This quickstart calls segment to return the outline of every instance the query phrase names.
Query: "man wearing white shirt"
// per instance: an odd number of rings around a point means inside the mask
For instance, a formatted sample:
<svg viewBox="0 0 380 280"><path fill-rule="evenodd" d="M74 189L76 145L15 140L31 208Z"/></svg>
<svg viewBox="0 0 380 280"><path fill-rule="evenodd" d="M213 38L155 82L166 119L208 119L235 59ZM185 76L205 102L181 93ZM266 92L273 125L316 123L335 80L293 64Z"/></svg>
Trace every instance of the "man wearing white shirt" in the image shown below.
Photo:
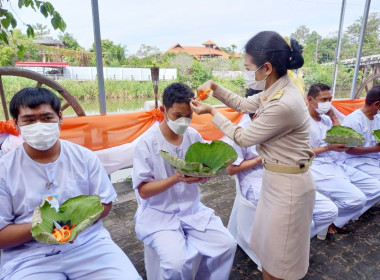
<svg viewBox="0 0 380 280"><path fill-rule="evenodd" d="M377 142L372 132L374 130L380 129L380 84L370 89L367 94L364 107L358 109L344 118L343 125L352 128L363 136L365 140L364 144L360 147L355 147L348 150L344 156L344 162L349 165L366 173L380 180L380 143Z"/></svg>
<svg viewBox="0 0 380 280"><path fill-rule="evenodd" d="M164 150L183 159L190 145L196 142L203 141L199 133L189 126L192 118L192 112L189 103L194 94L188 86L178 83L173 83L166 88L163 94L164 119L159 125L154 127L142 137L136 147L133 164L133 186L138 193L139 206L135 216L137 237L157 253L159 258L162 277L166 279L192 279L192 260L200 255L202 259L195 279L228 280L230 273L236 248L236 242L229 232L223 225L221 219L214 214L214 210L205 206L200 200L200 193L198 182L202 182L203 178L188 177L172 168L161 156L159 151Z"/></svg>
<svg viewBox="0 0 380 280"><path fill-rule="evenodd" d="M62 114L60 110L60 102L57 96L49 90L42 88L25 88L14 95L10 103L10 111L16 126L25 142L0 158L0 238L1 260L0 279L5 280L12 279L34 280L59 279L141 279L136 270L128 258L123 252L112 240L109 233L102 225L101 218L105 217L111 210L112 202L116 197L116 193L105 171L96 155L89 150L73 143L58 139L62 122ZM79 234L73 243L52 245L36 242L31 235L33 211L44 200L49 197L54 197L59 205L68 199L81 195L99 195L104 210L99 220Z"/></svg>
<svg viewBox="0 0 380 280"><path fill-rule="evenodd" d="M310 168L315 182L317 191L329 198L338 206L338 216L333 225L337 227L332 226L329 230L330 233L343 232L341 229L349 220L357 218L380 199L380 184L376 179L361 171L341 163L337 154L348 150L344 144L329 144L323 141L327 131L333 126L332 119L334 115L331 108L331 103L332 95L330 89L327 85L319 83L320 84L314 84L309 88L307 99L310 116L310 143L316 156L313 160ZM339 125L338 120L333 123Z"/></svg>

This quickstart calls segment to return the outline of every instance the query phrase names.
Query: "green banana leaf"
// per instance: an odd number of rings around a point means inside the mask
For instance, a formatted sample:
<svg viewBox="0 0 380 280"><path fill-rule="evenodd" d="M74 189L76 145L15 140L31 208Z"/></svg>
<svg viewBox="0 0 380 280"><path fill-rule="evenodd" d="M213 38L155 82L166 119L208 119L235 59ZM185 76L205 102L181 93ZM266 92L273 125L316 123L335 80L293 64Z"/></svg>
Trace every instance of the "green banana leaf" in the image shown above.
<svg viewBox="0 0 380 280"><path fill-rule="evenodd" d="M60 206L58 213L46 200L43 205L38 206L34 211L31 232L33 237L36 241L48 244L64 244L65 242L58 242L52 234L53 230L55 227L53 220L62 225L67 224L71 227L75 222L77 226L72 230L70 239L67 242L74 241L78 234L93 224L101 215L104 209L100 201L100 197L96 195L87 196L81 195L69 199Z"/></svg>
<svg viewBox="0 0 380 280"><path fill-rule="evenodd" d="M328 143L331 144L337 143L346 144L346 147L352 147L361 146L364 142L365 141L364 137L353 129L349 127L341 126L332 126L330 130L328 130L324 139L323 140Z"/></svg>
<svg viewBox="0 0 380 280"><path fill-rule="evenodd" d="M161 150L160 153L163 158L177 170L188 176L197 177L210 177L215 176L218 174L237 159L237 153L231 146L224 142L219 140L214 140L210 144L206 143L197 142L191 145L185 155L185 161L165 151Z"/></svg>
<svg viewBox="0 0 380 280"><path fill-rule="evenodd" d="M376 141L380 143L380 129L376 129L378 130L373 130L373 132L372 132L374 136Z"/></svg>

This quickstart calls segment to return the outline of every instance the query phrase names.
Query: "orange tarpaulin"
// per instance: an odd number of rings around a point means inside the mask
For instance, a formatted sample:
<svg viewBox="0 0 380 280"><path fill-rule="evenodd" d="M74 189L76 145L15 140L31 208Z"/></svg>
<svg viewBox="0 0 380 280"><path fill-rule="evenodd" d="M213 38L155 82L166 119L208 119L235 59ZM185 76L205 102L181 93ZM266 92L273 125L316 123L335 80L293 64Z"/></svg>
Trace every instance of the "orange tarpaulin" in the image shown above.
<svg viewBox="0 0 380 280"><path fill-rule="evenodd" d="M159 114L157 110L146 112L129 113L119 114L113 114L98 116L70 117L64 118L60 138L73 142L86 147L94 151L113 147L132 142L134 140L150 128L156 120L162 120L162 115ZM209 115L203 115L199 116L194 114L191 126L200 132L200 133L205 140L212 140L219 139L225 135L211 123L212 117ZM238 124L242 115L229 108L218 108L217 110L233 122Z"/></svg>
<svg viewBox="0 0 380 280"><path fill-rule="evenodd" d="M73 142L86 147L94 151L101 150L133 142L138 137L150 128L156 120L161 121L164 115L157 109L147 112L142 112L117 114L77 117L64 117L60 138ZM222 138L224 134L212 124L212 116L208 114L206 115L198 115L194 114L191 126L199 132L205 140L214 140ZM343 114L347 115L355 110L364 106L364 99L355 99L351 100L332 100L333 106ZM238 123L243 115L229 108L224 107L216 109L234 123ZM8 132L17 135L18 133L15 129L12 121L0 121L0 133Z"/></svg>
<svg viewBox="0 0 380 280"><path fill-rule="evenodd" d="M332 101L332 105L339 111L345 115L347 115L360 108L364 106L365 100L365 98L360 98L362 99L356 99L338 100L334 100Z"/></svg>

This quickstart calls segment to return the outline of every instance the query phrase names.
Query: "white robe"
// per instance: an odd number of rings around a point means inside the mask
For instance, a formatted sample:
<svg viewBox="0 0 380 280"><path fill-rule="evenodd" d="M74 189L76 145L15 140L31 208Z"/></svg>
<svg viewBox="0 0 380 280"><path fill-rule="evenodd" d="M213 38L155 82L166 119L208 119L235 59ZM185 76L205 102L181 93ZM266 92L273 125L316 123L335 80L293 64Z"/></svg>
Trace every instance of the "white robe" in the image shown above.
<svg viewBox="0 0 380 280"><path fill-rule="evenodd" d="M52 163L42 164L34 161L26 153L23 144L0 158L0 230L9 225L31 223L34 209L41 204L44 197L53 196L57 198L59 205L68 199L80 195L100 195L102 203L108 204L116 198L116 193L96 155L87 149L67 141L61 140L61 150L58 159ZM33 274L40 279L58 279L66 274L69 278L90 277L94 273L93 266L98 266L100 275L111 279L123 279L126 273L130 274L132 279L141 279L128 258L112 240L107 230L103 227L102 222L98 221L81 233L72 244L52 245L31 241L23 245L2 250L1 257L1 270L0 279L24 279ZM98 246L104 249L102 258L98 252ZM62 260L67 264L58 269L62 264ZM79 259L81 264L79 269L77 264ZM46 266L51 267L47 271Z"/></svg>
<svg viewBox="0 0 380 280"><path fill-rule="evenodd" d="M365 140L363 147L370 147L374 146L378 144L375 139L372 133L373 130L380 129L380 114L375 115L373 120L371 120L363 113L361 109L358 109L344 118L342 125L352 128L363 136ZM358 169L380 180L380 152L378 153L370 153L363 155L353 155L345 153L343 157L344 162L349 165Z"/></svg>
<svg viewBox="0 0 380 280"><path fill-rule="evenodd" d="M143 199L136 193L139 204L135 217L137 237L154 250L159 257L162 276L166 279L189 279L192 272L191 261L199 254L203 256L197 276L201 279L228 279L232 265L236 248L236 242L222 223L219 217L215 216L212 209L201 204L198 183L188 184L180 182L163 192L147 199ZM175 174L175 170L158 154L161 149L184 159L190 144L203 141L199 133L190 127L185 132L182 143L178 146L173 145L165 139L158 125L151 128L141 139L136 147L134 156L132 181L135 189L143 182L150 182L165 179Z"/></svg>
<svg viewBox="0 0 380 280"><path fill-rule="evenodd" d="M329 151L317 155L313 160L310 168L318 191L332 200L338 206L339 214L334 224L340 228L351 219L356 219L366 210L379 200L380 194L380 186L376 179L362 172L351 170L339 161L341 155L337 152ZM313 148L322 147L329 145L323 139L328 131L332 126L332 120L327 116L321 114L321 121L318 122L310 117L310 143Z"/></svg>
<svg viewBox="0 0 380 280"><path fill-rule="evenodd" d="M314 236L334 222L338 214L337 206L329 199L316 191L316 197L313 212L313 217L311 227L310 237ZM245 198L256 206L259 199L262 182L263 166L260 164L253 168L239 173L237 175L242 193ZM259 157L259 156L254 145L247 148L243 148L234 143L233 146L238 155L238 159L232 164L237 166L241 164L243 161ZM253 223L247 223L247 227L252 228ZM247 237L249 241L250 236Z"/></svg>

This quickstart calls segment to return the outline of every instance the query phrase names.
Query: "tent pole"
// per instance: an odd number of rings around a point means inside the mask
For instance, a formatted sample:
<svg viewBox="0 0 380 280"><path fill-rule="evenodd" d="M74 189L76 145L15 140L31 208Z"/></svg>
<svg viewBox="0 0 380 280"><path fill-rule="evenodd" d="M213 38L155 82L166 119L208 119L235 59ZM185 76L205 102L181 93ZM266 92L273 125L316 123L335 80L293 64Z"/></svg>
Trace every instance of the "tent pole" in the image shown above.
<svg viewBox="0 0 380 280"><path fill-rule="evenodd" d="M363 44L365 33L368 17L370 5L371 0L366 0L361 29L356 59L355 65L354 76L352 82L351 94L350 98L353 99L355 98L356 89L357 85L357 78L360 65L361 56Z"/></svg>
<svg viewBox="0 0 380 280"><path fill-rule="evenodd" d="M339 26L338 39L336 51L335 55L334 68L333 80L332 87L332 93L334 99L335 94L337 77L338 71L338 64L340 53L341 44L343 31L344 13L345 15L346 0L342 0L342 5L341 9L340 22Z"/></svg>
<svg viewBox="0 0 380 280"><path fill-rule="evenodd" d="M102 50L101 41L100 28L99 15L98 0L91 0L92 8L93 23L94 35L95 49L96 55L97 69L98 87L99 91L100 113L103 115L107 114L106 113L105 89L104 84L103 63L102 58Z"/></svg>

